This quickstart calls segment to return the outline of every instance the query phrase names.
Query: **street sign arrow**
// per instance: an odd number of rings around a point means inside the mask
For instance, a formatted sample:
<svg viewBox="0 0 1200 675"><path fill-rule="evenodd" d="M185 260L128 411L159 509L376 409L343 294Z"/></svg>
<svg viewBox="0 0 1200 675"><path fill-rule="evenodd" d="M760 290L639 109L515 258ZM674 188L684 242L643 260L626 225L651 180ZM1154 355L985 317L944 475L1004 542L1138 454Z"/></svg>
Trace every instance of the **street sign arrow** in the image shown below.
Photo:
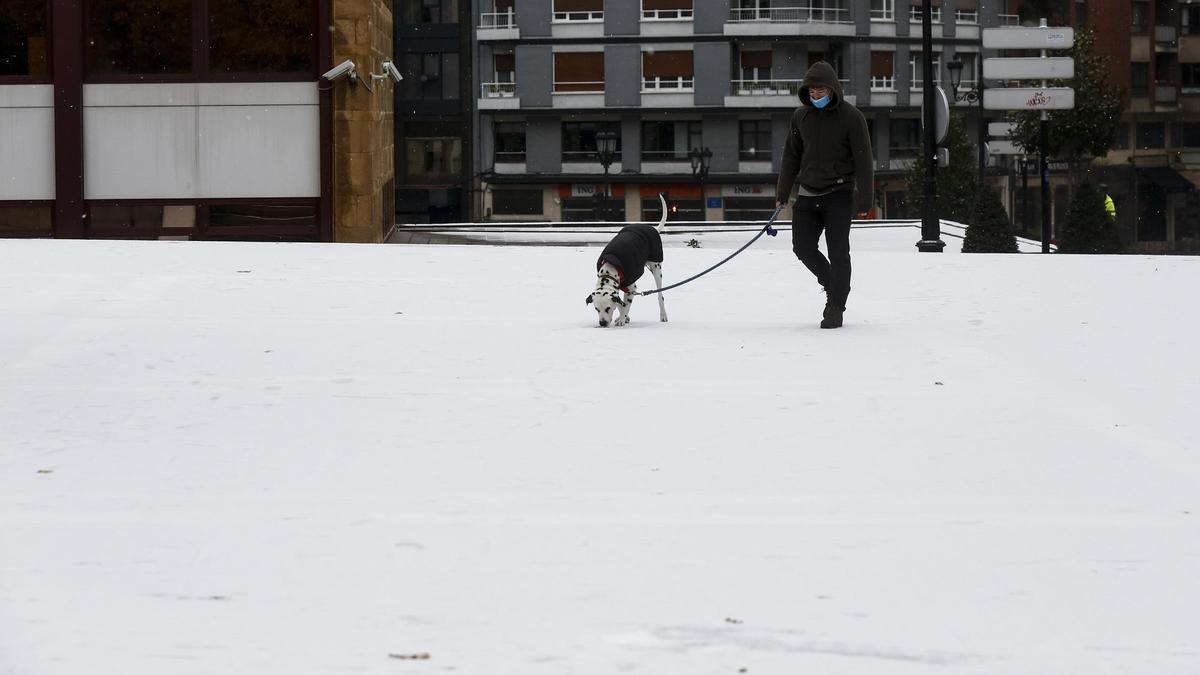
<svg viewBox="0 0 1200 675"><path fill-rule="evenodd" d="M1068 79L1074 77L1074 59L1069 57L1041 58L988 58L983 60L983 76L988 79L1003 80L1013 80Z"/></svg>
<svg viewBox="0 0 1200 675"><path fill-rule="evenodd" d="M1074 43L1074 32L1072 27L999 27L997 28L984 28L983 33L983 47L987 49L1069 49Z"/></svg>
<svg viewBox="0 0 1200 675"><path fill-rule="evenodd" d="M984 90L984 108L990 110L1054 110L1073 109L1075 101L1075 91L1070 88L993 88Z"/></svg>

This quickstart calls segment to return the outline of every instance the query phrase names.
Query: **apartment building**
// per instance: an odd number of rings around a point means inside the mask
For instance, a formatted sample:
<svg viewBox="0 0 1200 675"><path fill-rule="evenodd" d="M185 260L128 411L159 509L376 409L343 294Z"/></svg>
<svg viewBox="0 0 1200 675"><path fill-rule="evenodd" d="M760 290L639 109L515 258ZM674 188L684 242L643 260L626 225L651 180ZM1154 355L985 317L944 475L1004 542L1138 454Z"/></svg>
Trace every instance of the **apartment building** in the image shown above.
<svg viewBox="0 0 1200 675"><path fill-rule="evenodd" d="M477 132L475 213L481 220L650 220L658 218L657 192L668 191L680 220L762 219L772 212L781 151L804 72L818 59L831 62L841 75L845 96L868 117L877 169L877 217L898 214L904 173L915 161L921 142L919 114L923 90L921 0L475 0L475 85ZM964 62L962 90L973 89L983 27L1015 22L1006 0L935 0L933 34L936 71L945 78L947 62L958 57ZM612 144L607 170L599 160ZM968 116L976 114L972 106L961 104Z"/></svg>
<svg viewBox="0 0 1200 675"><path fill-rule="evenodd" d="M1148 252L1200 251L1200 155L1200 1L1176 0L1134 0L1127 2L1073 1L1074 25L1096 31L1098 51L1110 58L1110 81L1127 92L1126 104L1113 152L1097 162L1115 200L1125 240Z"/></svg>

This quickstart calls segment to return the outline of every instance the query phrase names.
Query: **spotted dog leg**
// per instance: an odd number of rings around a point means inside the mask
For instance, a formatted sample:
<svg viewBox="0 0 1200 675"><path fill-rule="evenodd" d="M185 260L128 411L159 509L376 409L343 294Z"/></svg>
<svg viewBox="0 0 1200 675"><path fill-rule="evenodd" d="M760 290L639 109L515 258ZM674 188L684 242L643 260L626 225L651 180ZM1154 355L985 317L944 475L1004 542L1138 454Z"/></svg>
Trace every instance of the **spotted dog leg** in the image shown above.
<svg viewBox="0 0 1200 675"><path fill-rule="evenodd" d="M618 310L619 315L613 325L620 326L626 325L629 321L629 315L631 306L633 301L633 297L637 292L636 284L623 291L623 301Z"/></svg>
<svg viewBox="0 0 1200 675"><path fill-rule="evenodd" d="M655 281L657 290L663 287L662 281L662 266L661 262L647 262L647 268L651 273ZM665 308L665 303L663 293L657 293L660 312L660 321L665 322L668 320L667 314Z"/></svg>

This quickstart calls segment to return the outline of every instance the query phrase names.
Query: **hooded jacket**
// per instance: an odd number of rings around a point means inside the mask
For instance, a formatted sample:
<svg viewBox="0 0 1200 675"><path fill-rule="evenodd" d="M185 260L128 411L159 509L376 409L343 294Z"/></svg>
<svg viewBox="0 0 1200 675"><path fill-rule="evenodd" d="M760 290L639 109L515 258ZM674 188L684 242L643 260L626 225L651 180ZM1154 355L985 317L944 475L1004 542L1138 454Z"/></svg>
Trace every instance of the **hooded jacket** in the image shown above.
<svg viewBox="0 0 1200 675"><path fill-rule="evenodd" d="M647 262L662 262L664 257L661 236L654 226L642 224L634 224L622 228L603 250L597 262L597 271L606 262L614 265L622 274L621 289L631 288L643 274Z"/></svg>
<svg viewBox="0 0 1200 675"><path fill-rule="evenodd" d="M812 66L805 76L799 94L802 105L792 116L788 137L784 148L777 188L777 200L784 203L790 198L796 180L812 192L853 191L855 213L869 211L873 204L873 158L866 119L856 107L845 101L836 73L828 63L820 61ZM819 109L812 105L809 88L817 85L829 88L831 100L825 108Z"/></svg>

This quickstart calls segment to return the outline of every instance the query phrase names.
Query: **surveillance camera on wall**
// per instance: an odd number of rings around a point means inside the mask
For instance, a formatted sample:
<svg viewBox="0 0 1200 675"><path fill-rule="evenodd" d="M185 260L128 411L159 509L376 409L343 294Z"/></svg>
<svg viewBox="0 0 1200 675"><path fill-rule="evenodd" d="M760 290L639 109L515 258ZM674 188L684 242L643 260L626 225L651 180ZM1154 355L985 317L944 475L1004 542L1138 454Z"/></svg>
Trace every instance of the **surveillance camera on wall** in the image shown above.
<svg viewBox="0 0 1200 675"><path fill-rule="evenodd" d="M348 59L323 74L322 78L329 81L333 81L343 77L348 77L353 83L357 78L356 67L352 60Z"/></svg>
<svg viewBox="0 0 1200 675"><path fill-rule="evenodd" d="M384 61L383 67L386 74L391 77L394 82L398 83L404 80L400 72L399 72L391 61Z"/></svg>

